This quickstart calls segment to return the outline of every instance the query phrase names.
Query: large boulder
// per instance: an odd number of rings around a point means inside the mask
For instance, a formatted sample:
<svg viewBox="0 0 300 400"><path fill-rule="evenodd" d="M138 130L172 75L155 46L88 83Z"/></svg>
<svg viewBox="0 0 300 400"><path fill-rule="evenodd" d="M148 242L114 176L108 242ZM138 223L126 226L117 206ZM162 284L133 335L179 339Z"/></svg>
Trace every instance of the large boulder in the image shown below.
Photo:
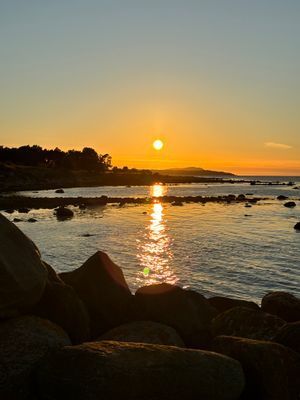
<svg viewBox="0 0 300 400"><path fill-rule="evenodd" d="M238 336L252 339L265 340L271 340L276 335L278 331L285 323L282 319L270 314L244 307L235 307L217 316L212 322L212 331L215 336L223 335L234 336Z"/></svg>
<svg viewBox="0 0 300 400"><path fill-rule="evenodd" d="M109 340L125 342L149 343L156 344L167 345L181 347L185 347L185 346L181 338L178 334L173 328L163 324L151 321L138 321L124 324L109 331L102 335L98 340Z"/></svg>
<svg viewBox="0 0 300 400"><path fill-rule="evenodd" d="M42 296L42 297L32 310L32 314L42 317L51 321L62 327L68 334L74 344L77 344L89 340L90 336L90 325L89 316L83 303L73 288L63 283L47 282L46 287Z"/></svg>
<svg viewBox="0 0 300 400"><path fill-rule="evenodd" d="M39 362L47 353L51 353L53 350L66 345L70 345L70 341L66 333L59 327L46 320L31 316L25 316L16 318L0 324L0 398L4 400L19 400L28 399L32 389L32 372Z"/></svg>
<svg viewBox="0 0 300 400"><path fill-rule="evenodd" d="M273 339L274 341L292 349L293 350L299 353L300 353L300 321L292 323L288 323L281 328Z"/></svg>
<svg viewBox="0 0 300 400"><path fill-rule="evenodd" d="M134 400L159 400L190 399L231 400L238 399L244 387L244 376L239 362L215 353L196 350L181 349L177 347L148 344L104 341L100 342L88 343L72 347L66 347L51 354L43 363L37 372L37 380L39 399L44 400L64 400L68 398L75 400L87 399L92 400L106 399L113 400L127 399Z"/></svg>
<svg viewBox="0 0 300 400"><path fill-rule="evenodd" d="M216 315L216 311L202 295L196 292L182 289L180 287L165 283L142 287L136 291L135 299L141 318L158 322L171 326L178 332L188 346L198 348L207 347L211 338L210 325L212 318Z"/></svg>
<svg viewBox="0 0 300 400"><path fill-rule="evenodd" d="M32 241L19 230L16 225L12 223L0 213L0 312L0 318L4 318L24 313L40 299L46 284L47 276L47 271L41 260L39 251Z"/></svg>
<svg viewBox="0 0 300 400"><path fill-rule="evenodd" d="M216 296L208 299L209 303L219 312L217 313L222 313L232 308L237 307L245 307L250 308L254 310L259 310L259 306L255 303L251 301L248 301L239 299L235 299L227 297L221 296Z"/></svg>
<svg viewBox="0 0 300 400"><path fill-rule="evenodd" d="M252 400L256 399L261 400L295 400L299 399L300 391L300 358L298 354L287 348L276 343L264 341L259 341L242 338L224 336L216 337L213 343L213 349L219 353L224 354L237 360L242 364L246 379L246 387L241 399L246 400Z"/></svg>
<svg viewBox="0 0 300 400"><path fill-rule="evenodd" d="M91 257L79 268L73 271L59 274L60 278L68 285L72 286L85 305L90 317L91 337L95 338L110 329L130 321L129 313L132 299L132 295L125 280L122 270L115 264L112 261L105 253L99 251Z"/></svg>
<svg viewBox="0 0 300 400"><path fill-rule="evenodd" d="M293 322L300 321L300 299L289 293L285 292L271 292L264 296L262 300L261 307L262 310L271 314L274 314L288 322Z"/></svg>

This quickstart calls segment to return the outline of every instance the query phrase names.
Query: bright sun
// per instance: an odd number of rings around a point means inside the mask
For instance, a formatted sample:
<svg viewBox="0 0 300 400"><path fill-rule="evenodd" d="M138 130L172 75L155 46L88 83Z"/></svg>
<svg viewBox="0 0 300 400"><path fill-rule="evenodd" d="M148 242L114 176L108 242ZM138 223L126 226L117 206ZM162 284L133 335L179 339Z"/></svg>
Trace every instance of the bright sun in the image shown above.
<svg viewBox="0 0 300 400"><path fill-rule="evenodd" d="M156 150L161 150L163 148L164 144L162 140L158 139L154 141L153 144L153 148Z"/></svg>

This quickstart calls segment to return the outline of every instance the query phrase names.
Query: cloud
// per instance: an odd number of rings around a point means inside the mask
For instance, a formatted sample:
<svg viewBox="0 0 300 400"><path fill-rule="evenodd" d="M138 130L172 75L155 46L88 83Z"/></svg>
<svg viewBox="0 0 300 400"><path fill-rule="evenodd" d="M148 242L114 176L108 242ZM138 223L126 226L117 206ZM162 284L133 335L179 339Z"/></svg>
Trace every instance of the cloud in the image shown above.
<svg viewBox="0 0 300 400"><path fill-rule="evenodd" d="M268 142L264 143L266 147L268 147L278 149L290 149L293 147L291 146L286 144L272 142Z"/></svg>

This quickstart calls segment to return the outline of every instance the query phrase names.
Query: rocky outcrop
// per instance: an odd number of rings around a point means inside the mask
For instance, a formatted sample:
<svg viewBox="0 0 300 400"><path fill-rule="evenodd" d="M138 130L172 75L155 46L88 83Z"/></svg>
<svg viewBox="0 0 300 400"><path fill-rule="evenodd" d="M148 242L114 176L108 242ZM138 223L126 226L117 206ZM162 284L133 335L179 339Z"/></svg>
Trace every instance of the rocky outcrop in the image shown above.
<svg viewBox="0 0 300 400"><path fill-rule="evenodd" d="M237 307L245 307L250 308L254 310L259 310L259 307L256 303L249 301L237 299L221 296L216 296L208 299L209 303L220 313L224 312L232 308Z"/></svg>
<svg viewBox="0 0 300 400"><path fill-rule="evenodd" d="M241 363L245 374L246 384L244 392L240 399L247 400L298 400L300 392L300 378L299 374L300 366L300 360L299 355L286 347L275 343L264 341L259 341L235 337L221 336L215 339L213 343L213 348L216 352L224 354L237 360Z"/></svg>
<svg viewBox="0 0 300 400"><path fill-rule="evenodd" d="M24 316L25 317L16 318L0 324L0 398L4 400L27 400L32 393L32 374L33 370L41 359L48 353L60 347L70 344L70 340L64 331L60 327L38 317Z"/></svg>
<svg viewBox="0 0 300 400"><path fill-rule="evenodd" d="M210 330L210 325L212 318L216 315L216 311L203 296L196 292L185 290L177 286L164 283L147 286L138 289L135 295L135 301L141 318L158 322L171 326L178 332L188 346L199 348L206 348L211 337Z"/></svg>
<svg viewBox="0 0 300 400"><path fill-rule="evenodd" d="M160 400L189 399L231 400L238 399L244 387L244 376L239 362L232 359L218 354L196 350L187 350L174 347L135 343L109 342L104 341L84 344L72 347L66 347L51 354L41 366L37 372L38 395L41 400L57 399L64 399L66 395L73 400L90 399L88 400L108 399L112 400L127 399L133 400L150 399Z"/></svg>
<svg viewBox="0 0 300 400"><path fill-rule="evenodd" d="M261 307L262 310L271 314L274 314L288 322L293 322L300 321L300 299L289 293L285 292L271 292L264 296L262 300Z"/></svg>
<svg viewBox="0 0 300 400"><path fill-rule="evenodd" d="M31 307L38 302L41 297L46 284L47 276L47 272L41 260L39 251L32 241L19 230L16 225L12 223L0 213L0 306L0 318L4 318L26 312Z"/></svg>
<svg viewBox="0 0 300 400"><path fill-rule="evenodd" d="M122 270L104 253L99 251L91 257L79 268L71 272L62 273L58 276L67 284L73 287L78 295L85 305L89 315L91 323L91 337L95 338L110 329L129 321L129 311L131 304L132 296L124 277Z"/></svg>
<svg viewBox="0 0 300 400"><path fill-rule="evenodd" d="M68 334L74 344L77 344L89 340L90 336L90 322L88 313L83 303L73 288L67 285L58 277L53 269L48 264L47 266L49 272L47 284L40 300L32 310L32 314L36 315L49 320L61 326Z"/></svg>
<svg viewBox="0 0 300 400"><path fill-rule="evenodd" d="M166 325L160 323L149 321L137 321L122 325L111 330L102 335L98 340L109 340L125 342L148 343L181 347L185 347L185 345L180 337L176 331L172 328Z"/></svg>
<svg viewBox="0 0 300 400"><path fill-rule="evenodd" d="M243 307L235 307L217 316L212 322L212 331L215 336L221 335L236 336L247 338L263 340L269 340L273 338L281 327L285 325L285 321L273 315L261 311Z"/></svg>
<svg viewBox="0 0 300 400"><path fill-rule="evenodd" d="M281 328L276 335L273 340L278 343L290 348L295 351L299 353L300 353L300 321L292 323L288 323Z"/></svg>

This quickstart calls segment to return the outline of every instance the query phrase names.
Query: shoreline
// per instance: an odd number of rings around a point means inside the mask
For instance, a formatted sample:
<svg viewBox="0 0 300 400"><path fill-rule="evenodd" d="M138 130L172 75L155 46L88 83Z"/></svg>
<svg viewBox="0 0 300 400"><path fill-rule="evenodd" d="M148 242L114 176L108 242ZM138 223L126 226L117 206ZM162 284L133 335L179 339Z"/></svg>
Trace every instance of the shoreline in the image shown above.
<svg viewBox="0 0 300 400"><path fill-rule="evenodd" d="M250 198L243 195L236 196L231 194L232 195L220 196L171 196L149 197L110 197L106 196L96 197L57 197L51 198L16 196L0 197L0 210L7 210L11 211L20 208L41 209L53 209L57 207L75 206L76 207L101 206L108 204L119 204L119 206L123 206L126 204L150 204L156 202L169 203L175 206L181 206L185 203L200 203L204 204L210 202L231 204L235 203L256 204L258 201L270 199L267 197L252 197Z"/></svg>

